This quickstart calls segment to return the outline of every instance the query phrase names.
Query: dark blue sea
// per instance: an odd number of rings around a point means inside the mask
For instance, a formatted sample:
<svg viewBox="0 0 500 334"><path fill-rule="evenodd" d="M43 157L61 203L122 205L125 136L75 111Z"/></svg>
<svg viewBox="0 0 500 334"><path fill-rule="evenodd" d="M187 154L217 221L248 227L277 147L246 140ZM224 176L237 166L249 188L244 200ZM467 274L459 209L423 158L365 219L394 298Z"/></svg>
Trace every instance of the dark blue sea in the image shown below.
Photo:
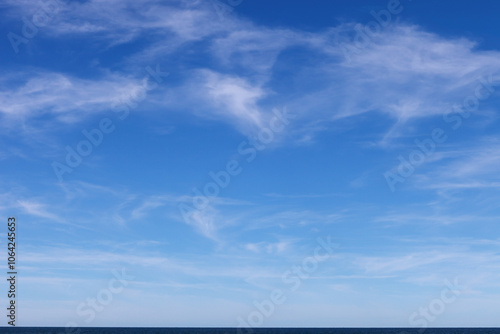
<svg viewBox="0 0 500 334"><path fill-rule="evenodd" d="M52 334L103 334L107 333L112 334L183 334L372 334L457 334L477 334L500 333L500 328L429 328L425 329L419 328L414 329L402 328L256 328L252 329L248 328L115 328L111 327L99 328L82 328L32 327L0 327L0 333Z"/></svg>

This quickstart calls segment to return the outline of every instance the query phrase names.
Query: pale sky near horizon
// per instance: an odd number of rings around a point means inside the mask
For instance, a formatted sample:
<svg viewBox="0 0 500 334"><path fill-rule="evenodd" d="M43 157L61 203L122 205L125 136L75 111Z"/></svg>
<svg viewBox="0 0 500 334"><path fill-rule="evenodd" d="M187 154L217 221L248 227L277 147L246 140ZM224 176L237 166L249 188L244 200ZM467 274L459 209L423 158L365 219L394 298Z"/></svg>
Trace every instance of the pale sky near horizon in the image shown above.
<svg viewBox="0 0 500 334"><path fill-rule="evenodd" d="M364 0L348 1L180 0L118 0L58 1L0 0L0 197L1 245L6 245L7 217L18 218L18 324L28 326L240 326L430 326L499 326L500 292L500 192L500 42L499 3L495 1ZM0 305L8 305L6 295L2 293Z"/></svg>

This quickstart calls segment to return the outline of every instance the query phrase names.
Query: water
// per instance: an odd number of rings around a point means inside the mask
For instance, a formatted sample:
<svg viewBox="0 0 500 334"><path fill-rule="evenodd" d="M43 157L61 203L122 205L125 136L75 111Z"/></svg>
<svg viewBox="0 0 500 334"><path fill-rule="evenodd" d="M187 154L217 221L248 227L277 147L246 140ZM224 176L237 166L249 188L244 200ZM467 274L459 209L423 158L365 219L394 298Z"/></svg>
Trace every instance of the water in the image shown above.
<svg viewBox="0 0 500 334"><path fill-rule="evenodd" d="M90 328L91 327L83 328L45 327L0 327L0 333L52 334L154 334L372 334L370 333L379 334L479 334L500 333L500 328L429 328L425 329L419 328L414 329L402 328L257 328L253 329L241 328L116 328L112 327Z"/></svg>

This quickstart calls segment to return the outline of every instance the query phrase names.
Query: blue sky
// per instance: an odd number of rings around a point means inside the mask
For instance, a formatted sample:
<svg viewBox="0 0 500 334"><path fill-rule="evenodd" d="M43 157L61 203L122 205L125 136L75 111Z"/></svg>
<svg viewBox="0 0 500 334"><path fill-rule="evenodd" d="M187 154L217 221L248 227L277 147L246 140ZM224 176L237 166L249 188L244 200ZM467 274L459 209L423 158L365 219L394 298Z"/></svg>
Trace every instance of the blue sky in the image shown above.
<svg viewBox="0 0 500 334"><path fill-rule="evenodd" d="M182 0L5 1L1 1L0 152L0 216L16 216L19 222L19 324L62 326L288 326L499 326L500 290L499 167L500 45L497 1L344 1ZM315 257L317 248L327 252L328 257ZM282 298L272 298L274 290L282 293Z"/></svg>

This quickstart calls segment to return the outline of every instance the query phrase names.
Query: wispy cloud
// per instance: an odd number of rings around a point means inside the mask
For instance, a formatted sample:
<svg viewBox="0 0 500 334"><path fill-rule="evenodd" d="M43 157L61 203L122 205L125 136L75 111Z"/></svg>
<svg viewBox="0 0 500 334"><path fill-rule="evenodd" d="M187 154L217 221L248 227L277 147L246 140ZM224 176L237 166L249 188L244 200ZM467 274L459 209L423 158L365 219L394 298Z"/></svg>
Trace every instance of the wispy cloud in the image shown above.
<svg viewBox="0 0 500 334"><path fill-rule="evenodd" d="M183 64L184 70L175 86L158 92L154 99L160 107L187 109L202 117L212 117L231 124L247 135L260 127L275 104L286 105L299 116L298 124L288 130L297 136L296 141L306 138L310 141L315 132L327 130L330 122L366 113L380 113L392 118L392 124L378 141L386 144L408 130L407 124L419 119L442 115L470 94L481 77L500 74L500 60L496 51L480 51L472 40L443 38L414 25L396 23L372 36L372 42L367 47L351 56L348 62L343 55L344 48L356 42L346 39L354 24L343 24L316 33L280 28L266 28L231 15L223 23L208 4L173 1L160 4L153 1L106 1L73 2L65 6L64 13L55 17L49 28L51 39L82 34L105 38L111 44L126 43L145 34L149 36L142 51L123 54L122 62L131 59L159 63L167 56ZM10 114L35 114L49 110L57 114L57 118L72 121L79 119L81 114L106 109L119 96L137 88L138 83L129 77L109 74L94 80L80 79L57 73L44 73L27 77L22 85L15 86L0 96L0 111ZM187 51L181 45L187 45L209 59L188 64L184 59ZM299 60L298 49L318 61L313 65ZM288 69L286 82L276 82L276 69ZM23 2L12 6L24 12L31 9ZM124 71L131 70L121 62ZM180 100L172 98L173 92Z"/></svg>
<svg viewBox="0 0 500 334"><path fill-rule="evenodd" d="M111 110L123 98L135 93L141 86L139 81L119 75L107 75L103 78L95 80L81 79L58 73L41 72L18 74L15 79L12 75L4 76L0 84L3 88L0 94L0 113L9 120L27 120L39 118L47 114L60 121L67 123L73 123L81 120L93 113Z"/></svg>
<svg viewBox="0 0 500 334"><path fill-rule="evenodd" d="M20 208L24 210L27 214L38 217L44 218L52 221L59 222L63 222L64 220L56 215L49 211L46 205L42 204L42 203L31 200L18 200L17 203Z"/></svg>
<svg viewBox="0 0 500 334"><path fill-rule="evenodd" d="M476 189L499 188L500 180L498 177L497 168L500 162L500 147L498 138L489 137L474 145L469 145L452 151L447 160L439 165L434 165L432 170L430 170L416 178L416 183L417 187L439 190L439 191L467 189Z"/></svg>
<svg viewBox="0 0 500 334"><path fill-rule="evenodd" d="M289 240L281 240L283 241L273 242L267 242L249 243L245 244L245 248L253 252L258 253L265 252L263 253L272 254L278 254L284 252L293 242Z"/></svg>

